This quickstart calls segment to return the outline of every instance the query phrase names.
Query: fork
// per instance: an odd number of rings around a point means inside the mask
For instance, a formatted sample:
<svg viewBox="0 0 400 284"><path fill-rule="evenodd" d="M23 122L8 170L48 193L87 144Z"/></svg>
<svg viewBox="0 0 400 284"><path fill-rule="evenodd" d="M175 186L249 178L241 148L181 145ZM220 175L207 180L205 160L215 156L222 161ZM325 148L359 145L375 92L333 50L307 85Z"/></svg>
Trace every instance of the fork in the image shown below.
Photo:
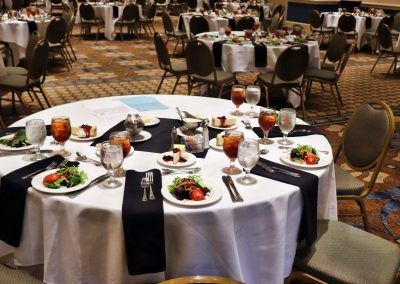
<svg viewBox="0 0 400 284"><path fill-rule="evenodd" d="M148 178L149 182L149 198L150 200L154 200L155 199L152 188L153 180L153 173L151 170L150 172L146 172L146 178Z"/></svg>
<svg viewBox="0 0 400 284"><path fill-rule="evenodd" d="M143 194L142 201L145 202L147 201L146 188L149 187L150 183L148 178L147 177L143 177L141 181L141 186L143 189Z"/></svg>
<svg viewBox="0 0 400 284"><path fill-rule="evenodd" d="M269 172L273 173L274 172L280 172L280 173L288 175L294 177L298 178L301 176L297 173L293 172L282 169L281 168L268 166L268 165L260 161L256 164L258 165Z"/></svg>
<svg viewBox="0 0 400 284"><path fill-rule="evenodd" d="M35 175L41 172L42 172L53 169L57 166L57 162L54 161L52 162L47 166L44 169L40 169L24 176L22 178L23 180L26 179L30 178Z"/></svg>
<svg viewBox="0 0 400 284"><path fill-rule="evenodd" d="M174 170L172 169L162 168L162 173L163 175L174 174L182 174L180 173L189 174L193 174L198 172L202 169L199 167L195 167L193 168L180 169Z"/></svg>

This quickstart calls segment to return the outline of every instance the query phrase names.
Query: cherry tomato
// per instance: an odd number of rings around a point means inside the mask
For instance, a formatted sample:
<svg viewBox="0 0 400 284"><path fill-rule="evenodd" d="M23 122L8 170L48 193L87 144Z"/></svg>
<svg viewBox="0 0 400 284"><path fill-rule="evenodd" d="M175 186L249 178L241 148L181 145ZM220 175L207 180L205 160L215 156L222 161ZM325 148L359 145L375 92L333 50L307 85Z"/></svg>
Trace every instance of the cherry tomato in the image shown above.
<svg viewBox="0 0 400 284"><path fill-rule="evenodd" d="M53 183L60 179L62 176L62 175L55 173L51 174L50 174L46 176L45 177L43 180L43 184L49 183Z"/></svg>
<svg viewBox="0 0 400 284"><path fill-rule="evenodd" d="M200 189L194 189L190 191L190 199L196 201L204 200L205 198L204 194L203 193Z"/></svg>
<svg viewBox="0 0 400 284"><path fill-rule="evenodd" d="M314 165L317 164L318 160L317 162L317 158L316 156L312 154L308 154L306 158L306 164L310 165Z"/></svg>

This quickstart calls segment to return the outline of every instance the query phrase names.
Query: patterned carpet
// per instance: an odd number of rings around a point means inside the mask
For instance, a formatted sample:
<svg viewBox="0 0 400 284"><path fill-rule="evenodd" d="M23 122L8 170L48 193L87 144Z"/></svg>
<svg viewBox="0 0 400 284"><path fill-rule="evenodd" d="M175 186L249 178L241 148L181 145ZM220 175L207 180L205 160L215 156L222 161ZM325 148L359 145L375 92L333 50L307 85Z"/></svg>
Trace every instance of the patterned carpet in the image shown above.
<svg viewBox="0 0 400 284"><path fill-rule="evenodd" d="M314 87L312 97L307 101L306 106L308 117L307 121L318 126L330 141L335 150L341 138L345 126L344 122L355 109L363 103L374 100L383 100L391 106L396 115L397 134L393 141L374 190L375 194L367 202L370 222L375 233L391 240L396 239L400 234L400 152L400 75L391 75L386 78L384 76L389 66L389 61L382 61L371 76L370 70L376 58L368 50L352 55L349 63L340 80L339 86L342 94L344 104L342 117L337 116L334 103L329 93L321 93L319 86ZM52 105L57 105L80 100L101 97L134 94L150 94L155 92L160 79L163 73L159 68L152 39L143 37L126 41L117 40L113 41L102 39L98 41L80 38L77 27L72 40L78 59L73 65L72 72L67 72L60 60L51 60L49 68L49 73L44 86L45 91ZM8 125L17 119L22 112L18 107L17 114L13 114L10 105L3 101L1 112ZM257 74L247 73L238 75L238 80L244 84L251 84L254 80ZM351 202L340 202L339 206L340 212L358 210ZM174 79L166 79L160 93L168 94L172 90ZM367 182L371 174L351 171L353 175ZM32 103L27 96L23 97L32 111L39 111L38 103ZM358 227L361 223L361 219L357 218L341 219ZM187 94L186 85L179 85L176 94ZM155 25L157 31L163 33L161 22L158 16ZM340 165L347 169L346 165L339 161ZM173 44L168 46L172 50ZM175 24L178 19L174 17ZM385 194L386 190L392 190Z"/></svg>

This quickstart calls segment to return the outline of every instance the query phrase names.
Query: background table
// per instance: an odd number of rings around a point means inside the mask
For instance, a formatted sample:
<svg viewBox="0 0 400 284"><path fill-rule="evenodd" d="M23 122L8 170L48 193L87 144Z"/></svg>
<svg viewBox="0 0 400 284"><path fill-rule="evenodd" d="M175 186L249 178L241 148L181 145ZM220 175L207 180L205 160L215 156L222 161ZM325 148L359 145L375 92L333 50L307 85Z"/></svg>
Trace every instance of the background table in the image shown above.
<svg viewBox="0 0 400 284"><path fill-rule="evenodd" d="M13 250L17 264L32 265L44 263L44 279L46 283L153 283L165 278L196 274L229 276L250 283L279 283L290 273L296 249L296 242L302 207L302 197L297 187L256 176L257 183L250 186L236 185L245 201L241 203L232 203L221 179L222 173L221 169L230 163L223 152L210 149L205 159L198 159L195 165L201 167L205 181L222 190L223 196L219 202L210 206L196 209L179 207L164 201L167 271L163 273L132 277L128 275L125 257L124 237L121 219L123 188L107 189L96 186L74 199L64 196L46 195L32 189L28 190L22 241L20 247ZM100 134L125 118L127 114L135 111L129 108L122 109L117 97L84 101L58 106L32 115L19 121L15 125L23 125L29 118L41 118L50 124L51 117L57 115L70 115L73 124L88 123L98 125ZM175 107L206 116L226 115L235 108L229 100L184 96L154 96L170 109L143 112L144 115L168 118L177 118ZM335 178L333 164L325 168L310 171L319 177L318 218L337 219ZM136 151L124 161L124 168L142 171L162 167L155 161L160 154ZM25 157L12 155L0 157L0 176L27 164ZM65 146L70 152L80 151L90 157L98 159L94 153L96 148L89 146L90 142L78 142L68 141ZM330 145L326 138L320 135L293 138L299 143L312 143L317 148L331 150ZM265 158L278 162L280 151L276 143L268 147L270 151ZM245 130L239 122L238 129L244 131L245 137L257 137L252 131ZM163 187L167 186L172 177L163 177ZM114 115L99 115L107 109L109 113L112 107ZM93 167L94 171L101 175L105 169ZM6 251L8 246L0 242L0 251ZM243 105L240 110L248 111L251 107ZM96 106L97 116L91 112ZM257 124L257 119L252 119L253 126Z"/></svg>

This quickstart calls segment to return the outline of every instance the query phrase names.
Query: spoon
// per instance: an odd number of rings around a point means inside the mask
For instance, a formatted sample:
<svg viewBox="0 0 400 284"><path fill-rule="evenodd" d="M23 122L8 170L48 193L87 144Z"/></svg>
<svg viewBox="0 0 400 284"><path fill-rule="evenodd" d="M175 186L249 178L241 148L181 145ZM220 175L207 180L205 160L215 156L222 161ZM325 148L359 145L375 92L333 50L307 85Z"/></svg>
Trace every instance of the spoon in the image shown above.
<svg viewBox="0 0 400 284"><path fill-rule="evenodd" d="M244 120L240 121L244 124L246 129L252 129L251 123L248 121Z"/></svg>
<svg viewBox="0 0 400 284"><path fill-rule="evenodd" d="M270 151L267 149L262 149L259 151L259 155L264 155L268 153Z"/></svg>
<svg viewBox="0 0 400 284"><path fill-rule="evenodd" d="M93 159L91 159L87 157L83 154L79 152L76 152L77 157L78 155L78 160L83 161L89 162L94 164L96 166L100 166L103 164L99 161L97 161Z"/></svg>

